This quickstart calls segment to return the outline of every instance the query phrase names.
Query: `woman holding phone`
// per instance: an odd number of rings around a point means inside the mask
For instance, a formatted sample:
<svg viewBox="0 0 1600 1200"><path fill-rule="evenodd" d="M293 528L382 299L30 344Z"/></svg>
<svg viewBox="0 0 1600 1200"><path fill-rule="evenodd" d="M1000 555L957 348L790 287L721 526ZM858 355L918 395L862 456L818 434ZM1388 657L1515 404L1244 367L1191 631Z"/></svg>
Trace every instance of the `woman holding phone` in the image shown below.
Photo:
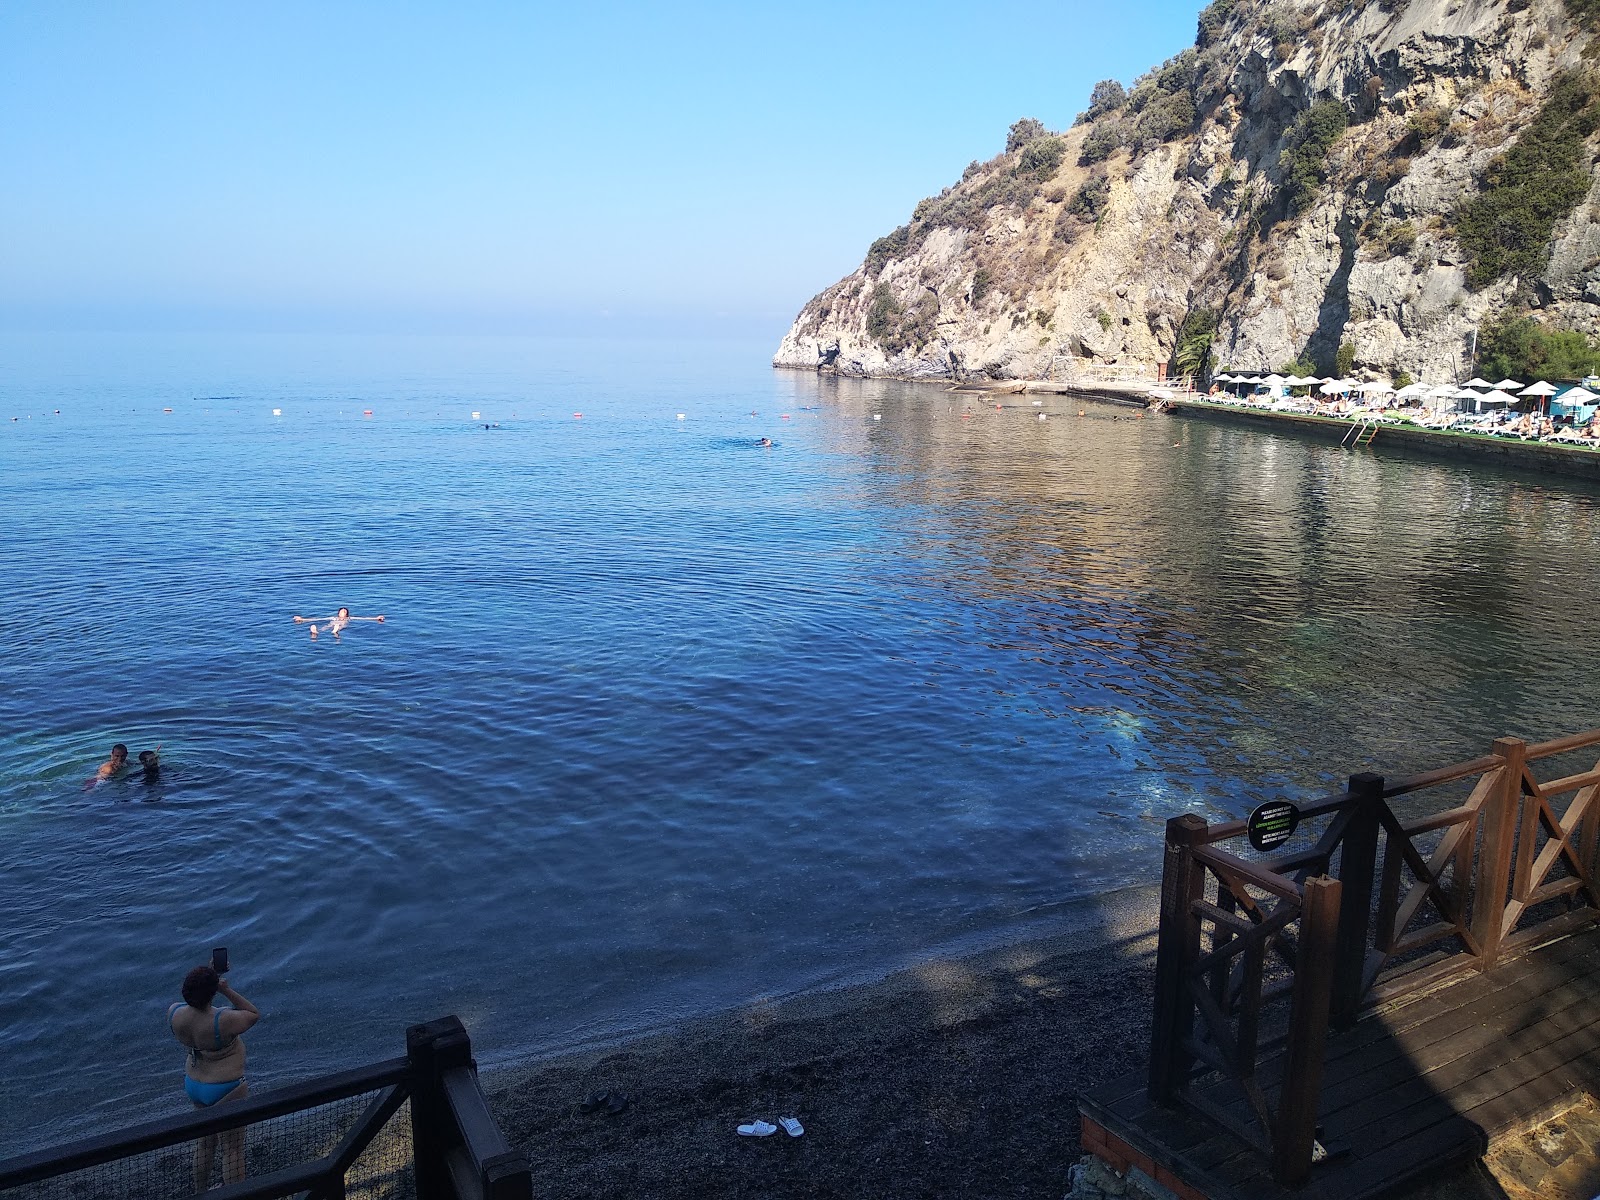
<svg viewBox="0 0 1600 1200"><path fill-rule="evenodd" d="M212 964L195 967L186 974L182 987L183 1001L168 1008L169 1027L177 1040L188 1050L183 1089L198 1110L228 1100L243 1099L249 1092L244 1076L245 1048L240 1035L258 1021L261 1015L254 1005L230 986L217 970L227 971L226 951L215 951ZM244 1128L222 1132L224 1183L235 1183L244 1177ZM218 1138L214 1134L196 1141L195 1189L202 1192L209 1186ZM232 1007L216 1007L213 1002L219 991Z"/></svg>

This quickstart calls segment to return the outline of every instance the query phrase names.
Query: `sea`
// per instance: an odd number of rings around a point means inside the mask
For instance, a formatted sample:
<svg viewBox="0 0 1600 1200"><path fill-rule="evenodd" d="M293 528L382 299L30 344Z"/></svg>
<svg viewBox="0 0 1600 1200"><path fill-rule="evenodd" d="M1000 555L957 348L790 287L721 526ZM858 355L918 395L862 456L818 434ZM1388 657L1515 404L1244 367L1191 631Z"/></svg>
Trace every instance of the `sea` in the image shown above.
<svg viewBox="0 0 1600 1200"><path fill-rule="evenodd" d="M1366 768L1393 776L1480 755L1498 735L1547 738L1600 725L1591 613L1600 590L1600 491L1588 484L1362 449L1061 396L971 396L944 387L772 371L770 343L748 339L6 334L0 350L0 1155L188 1109L165 1013L186 970L228 946L234 985L266 1014L247 1039L255 1091L402 1053L407 1024L459 1014L486 1068L606 1044L680 1020L869 980L934 959L1094 925L1098 897L1158 880L1163 822L1183 812L1227 820L1269 799L1314 797ZM161 772L89 783L115 743L159 751ZM342 605L361 618L334 638L292 618L325 618Z"/></svg>

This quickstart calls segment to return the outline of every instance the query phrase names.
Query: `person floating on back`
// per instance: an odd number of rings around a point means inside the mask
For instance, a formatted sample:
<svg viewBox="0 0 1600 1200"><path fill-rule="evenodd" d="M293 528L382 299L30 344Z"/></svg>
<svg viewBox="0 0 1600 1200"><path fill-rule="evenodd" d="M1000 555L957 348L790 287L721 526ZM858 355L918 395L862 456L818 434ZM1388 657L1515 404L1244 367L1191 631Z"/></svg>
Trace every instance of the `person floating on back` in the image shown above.
<svg viewBox="0 0 1600 1200"><path fill-rule="evenodd" d="M351 615L348 607L340 607L334 616L322 618L305 618L296 614L292 619L297 623L311 622L310 635L314 640L319 634L319 628L315 622L323 622L322 632L331 632L338 641L340 632L352 621L366 621L385 622L385 616L363 617Z"/></svg>

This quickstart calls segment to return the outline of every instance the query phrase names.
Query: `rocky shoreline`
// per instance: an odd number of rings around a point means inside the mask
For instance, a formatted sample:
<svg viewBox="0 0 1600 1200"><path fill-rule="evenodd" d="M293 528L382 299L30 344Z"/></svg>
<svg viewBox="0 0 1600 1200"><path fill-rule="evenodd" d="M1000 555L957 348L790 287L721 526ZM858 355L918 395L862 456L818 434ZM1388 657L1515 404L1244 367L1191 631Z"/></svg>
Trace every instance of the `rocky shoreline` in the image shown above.
<svg viewBox="0 0 1600 1200"><path fill-rule="evenodd" d="M1072 1169L1080 1157L1077 1095L1142 1065L1147 1048L1157 909L1154 888L1112 894L1058 935L961 959L929 961L865 986L749 1006L612 1047L484 1073L491 1106L512 1144L530 1154L541 1197L631 1196L701 1200L705 1197L1061 1197L1073 1188ZM796 1115L805 1124L804 1136L740 1137L738 1123ZM629 1105L617 1115L579 1110L584 1098L601 1091L625 1094Z"/></svg>

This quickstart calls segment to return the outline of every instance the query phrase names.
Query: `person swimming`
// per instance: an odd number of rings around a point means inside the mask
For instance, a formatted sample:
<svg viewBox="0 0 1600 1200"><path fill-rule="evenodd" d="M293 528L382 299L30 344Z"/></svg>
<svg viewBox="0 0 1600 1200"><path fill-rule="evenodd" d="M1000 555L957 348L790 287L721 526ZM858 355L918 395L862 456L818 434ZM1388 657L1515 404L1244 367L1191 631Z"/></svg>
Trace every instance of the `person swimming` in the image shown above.
<svg viewBox="0 0 1600 1200"><path fill-rule="evenodd" d="M160 776L159 749L159 743L155 750L142 750L137 757L142 769L142 780L146 783L153 783L158 781Z"/></svg>
<svg viewBox="0 0 1600 1200"><path fill-rule="evenodd" d="M761 437L756 444L760 447L772 447L773 443L769 437Z"/></svg>
<svg viewBox="0 0 1600 1200"><path fill-rule="evenodd" d="M124 770L127 764L128 750L125 744L119 742L112 746L109 760L99 767L95 775L84 783L85 790L99 783L116 776Z"/></svg>
<svg viewBox="0 0 1600 1200"><path fill-rule="evenodd" d="M347 607L340 607L334 616L323 618L305 618L299 615L292 617L295 623L313 622L310 627L310 637L316 639L319 634L319 627L314 622L323 622L322 631L332 633L338 641L340 632L353 621L366 621L385 622L385 616L366 617L352 616Z"/></svg>

